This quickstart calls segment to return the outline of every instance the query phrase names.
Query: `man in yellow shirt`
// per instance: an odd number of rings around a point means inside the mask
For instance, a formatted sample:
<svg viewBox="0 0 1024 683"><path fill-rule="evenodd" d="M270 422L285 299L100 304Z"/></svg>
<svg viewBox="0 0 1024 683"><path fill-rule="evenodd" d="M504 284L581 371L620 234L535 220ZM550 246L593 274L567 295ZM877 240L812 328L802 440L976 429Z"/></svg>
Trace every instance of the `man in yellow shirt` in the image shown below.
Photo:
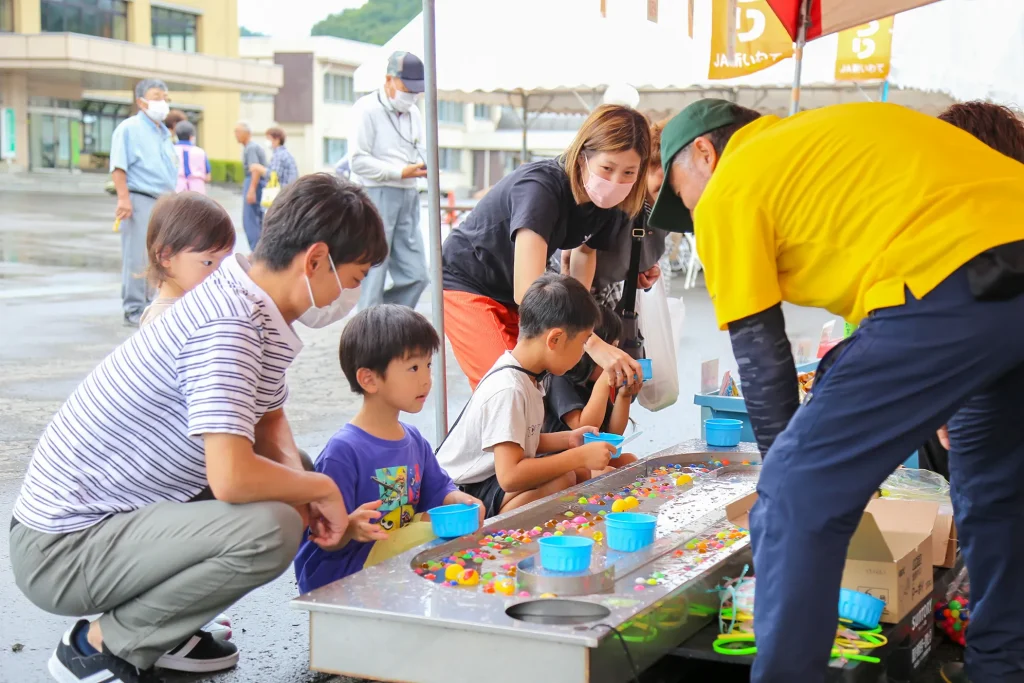
<svg viewBox="0 0 1024 683"><path fill-rule="evenodd" d="M759 591L755 625L759 653L750 678L756 683L823 682L837 618L837 596L849 541L871 492L920 444L949 420L954 507L974 599L966 662L974 681L1024 681L1024 586L1012 577L1024 564L1024 401L1019 400L1024 370L1024 167L943 121L893 105L866 103L832 106L779 120L720 100L701 100L687 107L666 126L662 138L665 182L650 219L651 226L679 232L694 230L719 326L730 331L752 425L765 458L751 523ZM781 307L783 301L826 309L860 326L798 411L795 369ZM955 414L970 399L970 420Z"/></svg>

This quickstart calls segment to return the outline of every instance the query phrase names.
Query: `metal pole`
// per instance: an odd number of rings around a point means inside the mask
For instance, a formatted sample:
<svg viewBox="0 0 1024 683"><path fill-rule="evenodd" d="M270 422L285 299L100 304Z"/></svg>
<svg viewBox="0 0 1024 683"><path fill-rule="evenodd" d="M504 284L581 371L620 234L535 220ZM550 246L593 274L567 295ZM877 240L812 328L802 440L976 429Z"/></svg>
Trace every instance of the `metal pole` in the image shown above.
<svg viewBox="0 0 1024 683"><path fill-rule="evenodd" d="M802 0L800 7L799 20L794 55L795 59L794 76L789 114L792 115L799 111L803 52L806 41L806 32L808 20L809 6L811 0Z"/></svg>
<svg viewBox="0 0 1024 683"><path fill-rule="evenodd" d="M429 248L432 273L431 283L432 315L433 323L441 339L441 349L432 367L433 384L435 389L435 443L439 443L448 432L446 370L442 270L441 260L442 256L441 219L441 196L439 182L437 79L435 20L435 0L423 0L422 7L424 38L426 150L428 192L427 209L429 224Z"/></svg>
<svg viewBox="0 0 1024 683"><path fill-rule="evenodd" d="M521 95L522 101L522 116L521 114L523 128L522 135L522 153L521 164L525 164L529 161L528 157L529 153L528 148L528 95L523 91Z"/></svg>

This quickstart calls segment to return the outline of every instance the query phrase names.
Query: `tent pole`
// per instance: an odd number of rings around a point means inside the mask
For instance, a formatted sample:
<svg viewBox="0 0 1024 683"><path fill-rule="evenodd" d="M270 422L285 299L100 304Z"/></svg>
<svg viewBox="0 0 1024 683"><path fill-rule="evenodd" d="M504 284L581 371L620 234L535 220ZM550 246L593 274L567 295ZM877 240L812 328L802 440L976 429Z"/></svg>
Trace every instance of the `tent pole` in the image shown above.
<svg viewBox="0 0 1024 683"><path fill-rule="evenodd" d="M800 4L798 28L794 54L795 60L794 75L789 113L791 115L796 114L799 110L803 52L806 41L806 32L808 20L810 0L802 0Z"/></svg>
<svg viewBox="0 0 1024 683"><path fill-rule="evenodd" d="M439 173L436 42L435 21L435 0L423 0L422 4L425 84L426 157L428 188L427 210L429 225L429 249L432 274L431 281L431 298L433 323L441 340L441 348L432 367L433 384L435 389L435 443L440 443L448 432L447 405L446 365L444 326L442 268L441 262L442 254Z"/></svg>
<svg viewBox="0 0 1024 683"><path fill-rule="evenodd" d="M529 153L528 148L528 101L529 97L525 92L521 92L522 106L522 112L521 116L523 128L522 133L522 151L521 164L525 164L529 161L528 157Z"/></svg>

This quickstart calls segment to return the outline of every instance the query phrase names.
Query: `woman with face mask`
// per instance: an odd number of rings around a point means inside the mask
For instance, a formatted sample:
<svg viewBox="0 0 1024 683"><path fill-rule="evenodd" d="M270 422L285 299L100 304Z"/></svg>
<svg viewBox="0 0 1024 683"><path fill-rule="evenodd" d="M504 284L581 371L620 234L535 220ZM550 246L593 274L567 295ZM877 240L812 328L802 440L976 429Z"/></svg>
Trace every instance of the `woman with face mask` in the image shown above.
<svg viewBox="0 0 1024 683"><path fill-rule="evenodd" d="M598 259L595 249L604 247L602 234L641 212L646 192L646 175L651 143L649 125L644 116L632 108L606 104L592 112L562 157L523 164L493 187L443 245L443 276L446 333L460 366L474 388L500 355L515 346L519 331L517 305L527 288L545 271L548 260L557 249L573 250L569 273L590 288ZM622 385L641 381L641 369L628 354L592 336L584 348L597 365L608 371L611 382Z"/></svg>

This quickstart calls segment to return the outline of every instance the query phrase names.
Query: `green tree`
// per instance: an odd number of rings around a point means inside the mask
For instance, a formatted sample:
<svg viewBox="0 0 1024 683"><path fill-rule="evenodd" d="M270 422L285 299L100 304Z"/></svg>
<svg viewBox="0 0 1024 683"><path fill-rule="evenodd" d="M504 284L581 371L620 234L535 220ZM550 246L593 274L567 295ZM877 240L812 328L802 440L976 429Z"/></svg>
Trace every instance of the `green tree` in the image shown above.
<svg viewBox="0 0 1024 683"><path fill-rule="evenodd" d="M240 37L260 37L265 36L265 34L257 31L252 31L243 26L240 26Z"/></svg>
<svg viewBox="0 0 1024 683"><path fill-rule="evenodd" d="M383 45L420 12L422 8L422 0L369 0L361 8L349 9L328 16L314 25L311 30L311 35L325 35Z"/></svg>

